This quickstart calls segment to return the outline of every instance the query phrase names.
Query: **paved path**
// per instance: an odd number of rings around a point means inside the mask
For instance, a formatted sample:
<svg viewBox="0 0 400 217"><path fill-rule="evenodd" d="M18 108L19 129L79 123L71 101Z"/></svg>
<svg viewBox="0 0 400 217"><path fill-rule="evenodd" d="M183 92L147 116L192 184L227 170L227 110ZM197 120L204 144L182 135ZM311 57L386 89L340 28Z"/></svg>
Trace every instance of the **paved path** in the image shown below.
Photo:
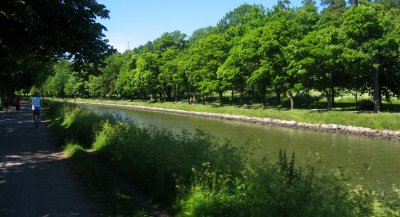
<svg viewBox="0 0 400 217"><path fill-rule="evenodd" d="M32 119L29 102L22 102L21 111L16 111L11 106L9 112L0 111L0 217L35 217L40 216L44 217L79 216L102 216L94 203L90 201L79 184L77 178L69 171L66 160L52 143L49 131L43 122L36 131L30 118Z"/></svg>

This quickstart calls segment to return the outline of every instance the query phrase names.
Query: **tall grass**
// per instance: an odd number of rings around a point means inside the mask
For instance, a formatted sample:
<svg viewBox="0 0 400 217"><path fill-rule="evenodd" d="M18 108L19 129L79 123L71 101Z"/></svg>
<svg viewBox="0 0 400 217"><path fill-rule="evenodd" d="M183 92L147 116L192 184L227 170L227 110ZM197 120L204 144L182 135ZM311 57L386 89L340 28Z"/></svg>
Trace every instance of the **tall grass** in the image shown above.
<svg viewBox="0 0 400 217"><path fill-rule="evenodd" d="M87 187L86 192L98 203L101 210L106 216L115 217L127 216L136 217L150 216L127 192L124 188L118 185L109 174L109 172L104 170L104 166L100 164L94 152L87 152L85 148L89 147L88 142L94 138L94 131L104 119L91 113L83 111L80 113L80 109L57 103L56 104L45 101L46 106L45 117L51 120L49 127L52 131L58 141L59 145L64 146L64 153L68 160L69 164L78 175L82 183ZM84 127L77 125L85 121Z"/></svg>
<svg viewBox="0 0 400 217"><path fill-rule="evenodd" d="M139 186L140 189L160 201L168 201L174 198L170 195L177 195L177 190L176 185L187 185L190 181L193 168L200 167L204 162L208 162L215 171L227 172L232 168L243 168L243 161L236 149L228 144L220 146L213 145L209 136L200 131L193 135L183 134L177 138L170 132L154 128L140 128L128 122L120 122L113 124L106 122L102 125L102 129L97 134L93 147L106 159L125 177L132 182Z"/></svg>
<svg viewBox="0 0 400 217"><path fill-rule="evenodd" d="M144 194L163 204L178 216L303 216L368 216L393 215L400 214L397 210L400 206L392 200L384 201L372 192L366 191L359 187L354 187L347 184L339 177L331 174L316 175L313 170L299 169L295 164L295 157L288 158L285 152L281 152L278 162L250 162L244 157L243 150L236 148L229 144L216 144L213 138L201 131L191 134L184 132L177 137L169 131L156 128L141 128L131 122L113 119L109 117L101 117L80 108L63 105L65 109L54 109L60 112L54 119L63 131L62 135L66 135L70 137L78 137L88 132L92 132L88 138L74 140L85 142L92 141L92 148L124 178L135 185ZM69 147L72 153L80 149Z"/></svg>
<svg viewBox="0 0 400 217"><path fill-rule="evenodd" d="M101 117L91 112L79 108L74 106L69 106L63 103L59 104L59 103L56 104L46 101L47 106L46 115L53 119L50 125L54 131L56 131L57 138L61 143L70 142L75 142L86 147L90 147L93 142L94 137L96 132L99 128L101 124L105 117ZM111 121L114 119L106 117Z"/></svg>

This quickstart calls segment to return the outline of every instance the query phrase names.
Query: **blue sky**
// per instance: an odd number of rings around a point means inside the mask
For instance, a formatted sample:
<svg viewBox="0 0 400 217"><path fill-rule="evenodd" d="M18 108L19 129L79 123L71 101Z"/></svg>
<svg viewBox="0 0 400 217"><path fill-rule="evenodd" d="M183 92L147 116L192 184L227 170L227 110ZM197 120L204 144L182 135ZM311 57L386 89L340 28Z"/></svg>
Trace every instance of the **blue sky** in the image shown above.
<svg viewBox="0 0 400 217"><path fill-rule="evenodd" d="M227 13L239 6L245 3L252 4L261 4L266 8L270 8L276 4L277 0L97 0L98 3L105 5L110 12L110 19L106 20L98 20L109 30L105 33L110 42L110 44L122 52L129 47L134 48L144 44L148 41L152 41L166 32L171 32L178 30L190 36L194 30L208 26L215 26L220 19ZM301 6L301 0L291 0L293 6Z"/></svg>

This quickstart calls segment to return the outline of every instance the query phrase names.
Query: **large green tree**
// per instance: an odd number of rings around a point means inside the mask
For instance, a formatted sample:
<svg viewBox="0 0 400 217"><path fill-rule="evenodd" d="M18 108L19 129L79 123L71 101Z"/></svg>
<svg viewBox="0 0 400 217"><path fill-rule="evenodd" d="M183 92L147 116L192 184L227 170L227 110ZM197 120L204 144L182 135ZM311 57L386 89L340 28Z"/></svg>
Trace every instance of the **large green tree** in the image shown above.
<svg viewBox="0 0 400 217"><path fill-rule="evenodd" d="M41 79L40 75L47 71L40 67L60 58L68 58L74 61L76 68L80 68L95 67L101 63L101 59L111 51L102 31L106 28L97 22L96 18L108 18L109 11L103 5L99 4L94 0L65 0L61 1L47 0L2 0L0 3L0 25L2 29L0 33L0 53L2 54L0 58L0 89L10 89L10 84L15 87L19 87L29 86Z"/></svg>
<svg viewBox="0 0 400 217"><path fill-rule="evenodd" d="M124 63L121 54L117 53L106 58L105 61L105 66L100 68L100 74L96 76L97 75L89 75L89 79L87 83L87 86L90 94L95 97L110 97L116 94L115 87L115 83L121 70Z"/></svg>
<svg viewBox="0 0 400 217"><path fill-rule="evenodd" d="M186 35L179 31L175 31L170 33L165 33L159 38L154 41L154 47L155 51L159 56L160 58L159 73L157 77L159 81L161 90L165 95L167 100L171 100L174 91L176 97L177 85L176 80L174 75L178 70L178 65L177 58L181 51L183 51L186 47Z"/></svg>
<svg viewBox="0 0 400 217"><path fill-rule="evenodd" d="M138 96L140 92L139 92L135 83L136 82L135 77L137 65L137 61L139 56L136 51L126 51L126 52L122 54L122 65L116 80L115 83L115 92L120 96L124 97L133 98L135 95Z"/></svg>
<svg viewBox="0 0 400 217"><path fill-rule="evenodd" d="M189 82L191 82L197 89L202 94L203 98L208 95L214 92L218 92L220 99L220 103L222 103L222 94L224 90L223 88L221 79L218 78L217 73L218 68L222 65L227 57L228 52L229 48L228 44L225 38L220 34L211 34L195 42L189 49L188 54L188 58L186 61L187 71Z"/></svg>
<svg viewBox="0 0 400 217"><path fill-rule="evenodd" d="M66 82L72 74L73 72L71 62L67 61L61 61L53 66L54 75L48 77L46 81L43 86L43 90L45 95L51 96L64 97L65 93L64 89L66 85Z"/></svg>
<svg viewBox="0 0 400 217"><path fill-rule="evenodd" d="M381 112L382 94L385 93L389 96L392 93L398 93L398 87L393 86L391 81L399 78L394 75L398 75L399 55L399 44L398 35L393 34L393 30L397 24L393 23L392 16L388 18L389 14L385 11L383 6L376 4L365 3L357 6L350 7L345 13L343 26L343 30L347 38L346 47L354 54L353 61L353 68L365 76L370 78L367 87L372 93L374 100L374 108L375 112Z"/></svg>

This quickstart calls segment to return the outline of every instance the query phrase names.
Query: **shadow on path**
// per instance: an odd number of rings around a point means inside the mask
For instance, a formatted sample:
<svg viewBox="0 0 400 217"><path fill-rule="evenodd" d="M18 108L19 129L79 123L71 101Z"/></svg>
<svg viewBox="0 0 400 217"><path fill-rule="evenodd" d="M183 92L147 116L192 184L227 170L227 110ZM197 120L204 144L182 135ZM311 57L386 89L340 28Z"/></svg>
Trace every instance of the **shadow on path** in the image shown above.
<svg viewBox="0 0 400 217"><path fill-rule="evenodd" d="M58 150L52 144L51 136L47 128L44 123L40 124L38 129L34 129L29 102L21 102L21 111L16 111L12 108L7 112L0 111L0 216L3 217L61 216L101 216L100 212L94 203L86 196L77 179L69 170L66 160Z"/></svg>

